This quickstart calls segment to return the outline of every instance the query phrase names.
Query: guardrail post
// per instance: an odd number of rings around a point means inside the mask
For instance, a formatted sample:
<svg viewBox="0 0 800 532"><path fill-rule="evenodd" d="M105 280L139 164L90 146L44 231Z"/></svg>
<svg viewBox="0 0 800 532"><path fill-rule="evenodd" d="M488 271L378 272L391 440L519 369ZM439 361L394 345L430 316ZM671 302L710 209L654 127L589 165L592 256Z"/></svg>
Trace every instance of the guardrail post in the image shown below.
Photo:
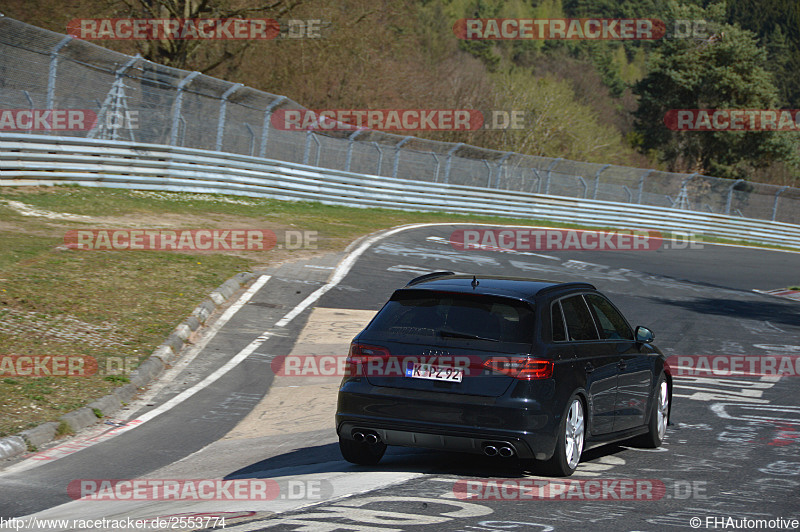
<svg viewBox="0 0 800 532"><path fill-rule="evenodd" d="M170 141L170 145L174 146L176 142L178 133L178 125L181 112L183 93L185 86L201 73L197 71L193 71L180 81L177 87L177 95L173 110L172 125Z"/></svg>
<svg viewBox="0 0 800 532"><path fill-rule="evenodd" d="M71 36L66 36L56 45L50 53L50 59L48 75L48 81L46 101L46 105L47 109L53 109L54 105L55 91L55 85L57 74L57 67L60 50L70 42L74 38Z"/></svg>
<svg viewBox="0 0 800 532"><path fill-rule="evenodd" d="M551 179L551 171L554 165L563 160L563 158L557 158L551 162L547 169L547 177L544 194L546 195L549 194L550 185Z"/></svg>
<svg viewBox="0 0 800 532"><path fill-rule="evenodd" d="M599 186L600 174L606 169L611 166L610 164L606 164L597 171L595 175L595 181L594 186L593 199L596 201L599 188Z"/></svg>
<svg viewBox="0 0 800 532"><path fill-rule="evenodd" d="M726 209L725 211L726 215L730 215L733 194L735 187L740 183L745 181L742 179L738 179L730 186L729 190L726 205Z"/></svg>
<svg viewBox="0 0 800 532"><path fill-rule="evenodd" d="M395 157L393 167L392 177L396 178L397 176L399 165L400 148L407 142L413 139L413 136L408 136L395 145L394 150L395 148Z"/></svg>
<svg viewBox="0 0 800 532"><path fill-rule="evenodd" d="M271 114L273 109L288 98L285 96L280 96L270 103L265 110L264 121L263 120L261 142L259 153L259 157L264 158L266 154L266 149L270 125Z"/></svg>
<svg viewBox="0 0 800 532"><path fill-rule="evenodd" d="M240 83L236 83L227 89L223 94L221 99L217 131L216 145L215 146L216 151L222 151L222 146L227 103L229 97L244 85Z"/></svg>
<svg viewBox="0 0 800 532"><path fill-rule="evenodd" d="M787 188L790 188L787 186L782 186L776 193L773 207L771 221L775 221L777 213L779 197Z"/></svg>
<svg viewBox="0 0 800 532"><path fill-rule="evenodd" d="M364 131L363 129L359 129L354 132L348 137L348 141L349 141L347 154L346 159L345 168L344 170L348 172L350 171L352 155L353 148L356 137Z"/></svg>
<svg viewBox="0 0 800 532"><path fill-rule="evenodd" d="M450 149L447 153L446 165L445 170L445 178L444 183L449 183L450 172L451 168L451 162L454 152L464 145L464 143L458 143Z"/></svg>
<svg viewBox="0 0 800 532"><path fill-rule="evenodd" d="M643 195L643 191L645 180L653 171L652 169L646 171L640 178L638 186L638 195L637 204L641 204Z"/></svg>

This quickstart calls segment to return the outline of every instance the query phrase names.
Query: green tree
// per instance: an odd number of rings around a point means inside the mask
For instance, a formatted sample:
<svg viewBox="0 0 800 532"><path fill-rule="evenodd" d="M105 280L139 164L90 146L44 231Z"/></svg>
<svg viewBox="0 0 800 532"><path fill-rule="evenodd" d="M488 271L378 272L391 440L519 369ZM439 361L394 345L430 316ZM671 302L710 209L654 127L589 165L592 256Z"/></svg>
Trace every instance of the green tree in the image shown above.
<svg viewBox="0 0 800 532"><path fill-rule="evenodd" d="M779 101L781 105L793 108L800 106L800 76L796 75L800 67L800 3L796 0L727 0L727 16L728 22L736 24L755 33L768 50L769 58L766 68L775 74L775 80L779 93Z"/></svg>
<svg viewBox="0 0 800 532"><path fill-rule="evenodd" d="M639 96L639 106L635 114L635 128L641 140L639 148L646 153L657 153L671 170L699 172L724 177L747 178L754 168L762 168L781 161L796 162L798 136L792 132L707 132L671 131L664 123L665 114L672 109L770 109L776 106L778 95L771 73L766 70L767 52L758 43L753 33L728 24L717 24L718 32L706 40L684 39L669 39L664 41L662 50L648 75L635 85L634 93ZM680 8L675 18L690 19L720 16L712 7L706 13L698 7Z"/></svg>

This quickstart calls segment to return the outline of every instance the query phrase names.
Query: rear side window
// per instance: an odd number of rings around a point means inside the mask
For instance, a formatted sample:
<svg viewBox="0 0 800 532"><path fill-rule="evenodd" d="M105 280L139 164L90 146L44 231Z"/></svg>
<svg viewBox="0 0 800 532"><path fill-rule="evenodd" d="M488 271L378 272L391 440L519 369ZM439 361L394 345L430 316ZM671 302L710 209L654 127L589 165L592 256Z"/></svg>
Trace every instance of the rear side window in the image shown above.
<svg viewBox="0 0 800 532"><path fill-rule="evenodd" d="M591 314L582 296L579 295L566 298L561 300L561 304L567 328L567 333L569 340L573 341L598 340L598 333Z"/></svg>
<svg viewBox="0 0 800 532"><path fill-rule="evenodd" d="M633 333L623 317L613 306L608 300L603 297L596 294L587 294L586 298L589 304L592 308L597 318L601 336L604 339L620 339L633 340Z"/></svg>
<svg viewBox="0 0 800 532"><path fill-rule="evenodd" d="M552 337L553 341L566 341L566 331L564 325L563 314L561 308L560 303L557 301L552 304L551 310L552 328Z"/></svg>
<svg viewBox="0 0 800 532"><path fill-rule="evenodd" d="M497 297L449 293L437 293L409 291L396 293L366 329L371 333L384 333L393 336L423 336L446 337L450 339L483 339L500 342L521 343L531 343L533 339L534 313L533 309L523 302Z"/></svg>

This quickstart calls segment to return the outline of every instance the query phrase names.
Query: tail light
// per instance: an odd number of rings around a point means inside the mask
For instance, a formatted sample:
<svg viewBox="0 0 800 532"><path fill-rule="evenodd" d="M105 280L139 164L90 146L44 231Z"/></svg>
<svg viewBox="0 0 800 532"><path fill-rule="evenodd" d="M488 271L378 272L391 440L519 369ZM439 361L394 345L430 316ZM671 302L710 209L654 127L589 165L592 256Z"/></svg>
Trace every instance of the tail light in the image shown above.
<svg viewBox="0 0 800 532"><path fill-rule="evenodd" d="M351 342L349 353L345 363L345 377L366 376L368 367L371 360L374 362L380 360L381 364L391 355L390 350L384 347L364 344L356 342Z"/></svg>
<svg viewBox="0 0 800 532"><path fill-rule="evenodd" d="M528 380L547 379L552 377L553 369L553 362L550 360L538 359L527 357L492 357L482 365L493 372L505 374L520 380Z"/></svg>

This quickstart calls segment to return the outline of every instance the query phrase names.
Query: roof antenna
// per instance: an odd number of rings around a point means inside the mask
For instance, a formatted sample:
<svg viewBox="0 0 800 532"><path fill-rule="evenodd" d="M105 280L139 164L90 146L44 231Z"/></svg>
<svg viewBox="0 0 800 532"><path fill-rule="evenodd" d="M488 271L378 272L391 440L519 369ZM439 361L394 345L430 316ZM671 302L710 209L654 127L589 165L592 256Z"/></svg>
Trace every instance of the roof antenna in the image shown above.
<svg viewBox="0 0 800 532"><path fill-rule="evenodd" d="M474 289L480 284L477 280L475 276L476 275L473 275L473 279L471 283L472 288Z"/></svg>

